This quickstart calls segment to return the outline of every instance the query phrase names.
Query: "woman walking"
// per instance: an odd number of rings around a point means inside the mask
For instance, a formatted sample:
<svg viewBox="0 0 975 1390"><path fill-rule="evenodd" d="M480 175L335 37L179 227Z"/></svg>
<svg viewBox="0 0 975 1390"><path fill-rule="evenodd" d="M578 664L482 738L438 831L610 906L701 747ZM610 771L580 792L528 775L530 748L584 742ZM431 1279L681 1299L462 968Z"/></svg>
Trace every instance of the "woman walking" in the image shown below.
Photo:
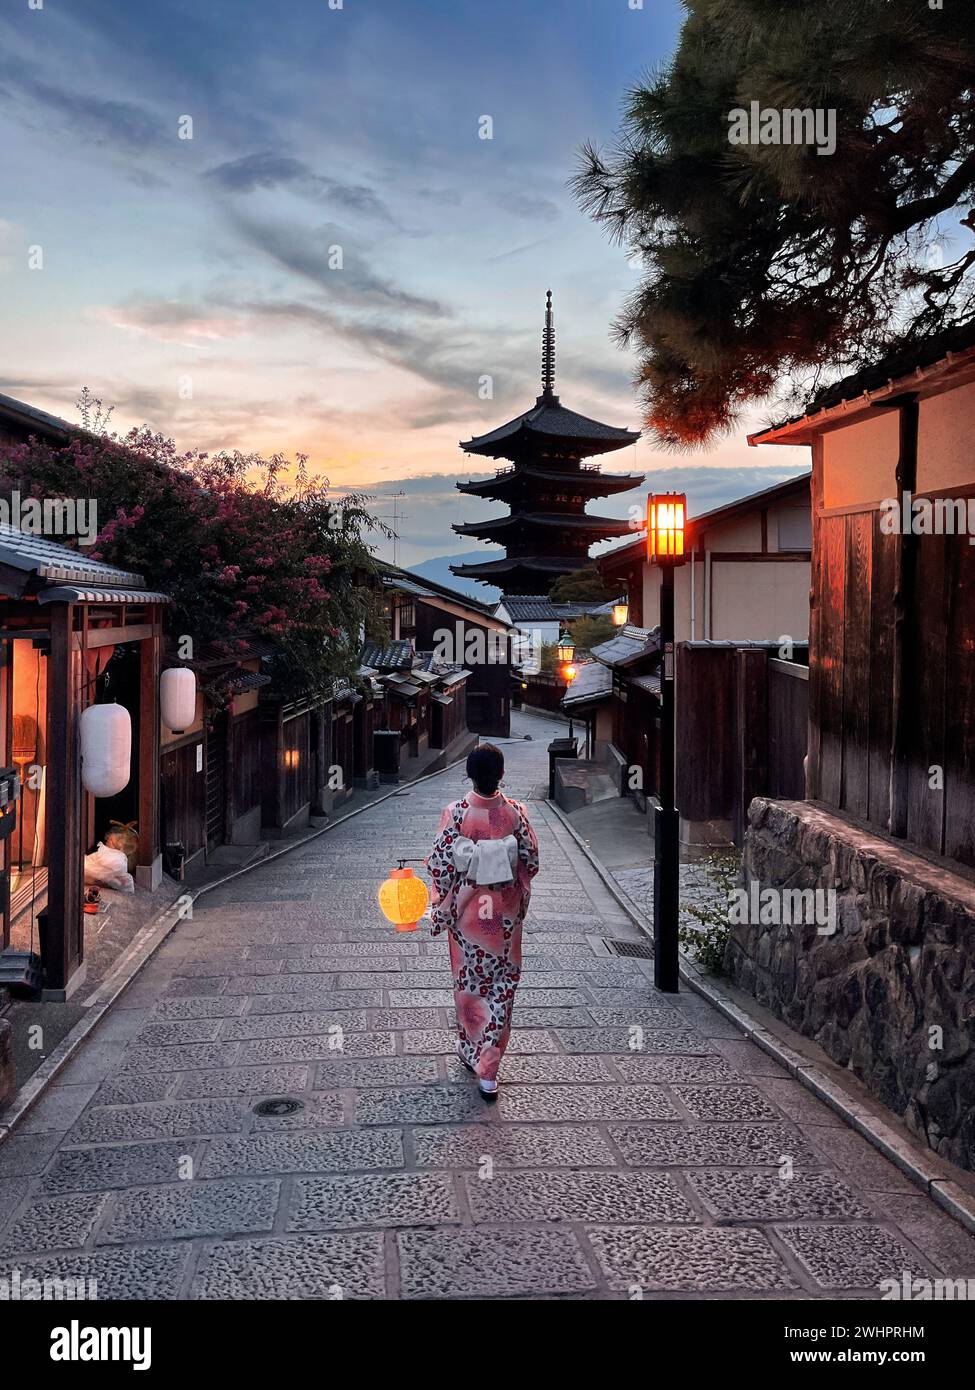
<svg viewBox="0 0 975 1390"><path fill-rule="evenodd" d="M539 868L537 839L522 805L503 795L499 789L504 770L503 754L494 745L481 745L469 755L466 766L474 790L444 810L439 834L427 861L434 887L432 915L434 936L447 930L459 1036L457 1052L462 1063L477 1076L479 1090L486 1099L494 1100L498 1091L497 1074L509 1038L514 997L521 973L522 927L530 900L531 880Z"/></svg>

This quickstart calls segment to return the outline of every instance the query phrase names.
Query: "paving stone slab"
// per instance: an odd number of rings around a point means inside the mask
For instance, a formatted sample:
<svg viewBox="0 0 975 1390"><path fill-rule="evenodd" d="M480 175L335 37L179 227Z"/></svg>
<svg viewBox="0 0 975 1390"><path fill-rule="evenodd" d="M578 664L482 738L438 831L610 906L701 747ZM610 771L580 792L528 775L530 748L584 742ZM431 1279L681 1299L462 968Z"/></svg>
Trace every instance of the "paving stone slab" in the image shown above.
<svg viewBox="0 0 975 1390"><path fill-rule="evenodd" d="M413 941L389 940L380 942L330 942L311 947L311 957L334 955L338 957L347 956L355 957L376 956L389 956L414 957L418 956L420 943Z"/></svg>
<svg viewBox="0 0 975 1390"><path fill-rule="evenodd" d="M118 1195L108 1227L98 1236L98 1245L133 1241L170 1241L198 1236L247 1234L272 1230L280 1192L280 1183L276 1181L239 1182L193 1181L173 1185L131 1190Z"/></svg>
<svg viewBox="0 0 975 1390"><path fill-rule="evenodd" d="M774 1227L777 1235L819 1287L831 1289L856 1289L878 1291L883 1280L894 1279L900 1288L905 1271L913 1277L930 1278L930 1272L907 1245L883 1226L844 1224L836 1225L811 1224Z"/></svg>
<svg viewBox="0 0 975 1390"><path fill-rule="evenodd" d="M784 1158L790 1158L794 1165L821 1165L821 1160L800 1135L781 1125L750 1125L740 1126L703 1124L688 1126L668 1124L610 1126L610 1135L628 1164L638 1167L657 1165L669 1167L686 1167L699 1165L780 1166Z"/></svg>
<svg viewBox="0 0 975 1390"><path fill-rule="evenodd" d="M502 1083L542 1083L569 1084L591 1082L613 1083L616 1079L609 1071L603 1059L595 1056L519 1055L508 1050L502 1063L499 1075ZM459 1060L452 1058L448 1065L448 1073L451 1077L456 1069L458 1081L468 1075Z"/></svg>
<svg viewBox="0 0 975 1390"><path fill-rule="evenodd" d="M335 1028L348 1032L367 1030L366 1012L362 1010L336 1010L307 1013L290 1013L267 1015L255 1015L223 1021L222 1041L245 1041L263 1039L301 1037L312 1035L327 1035L330 1029Z"/></svg>
<svg viewBox="0 0 975 1390"><path fill-rule="evenodd" d="M159 1075L143 1074L122 1074L108 1079L99 1086L93 1099L96 1106L105 1106L137 1104L167 1099L177 1085L178 1076L172 1072Z"/></svg>
<svg viewBox="0 0 975 1390"><path fill-rule="evenodd" d="M403 988L411 987L404 973L360 971L358 972L345 972L335 976L335 987L348 991ZM437 975L421 975L419 983L411 986L418 989L433 989L443 987L449 982L445 979L438 981ZM301 976L302 981L311 977Z"/></svg>
<svg viewBox="0 0 975 1390"><path fill-rule="evenodd" d="M383 1006L383 993L381 989L356 991L343 990L309 991L298 990L292 995L273 995L250 998L246 1012L250 1016L297 1012L317 1012L335 1009L357 1009Z"/></svg>
<svg viewBox="0 0 975 1390"><path fill-rule="evenodd" d="M317 972L338 975L337 985L344 988L356 988L364 976L371 977L364 981L364 987L389 984L389 975L397 975L412 967L414 962L396 957L376 957L350 958L329 956L308 959L298 958L285 961L286 973L292 976L302 976Z"/></svg>
<svg viewBox="0 0 975 1390"><path fill-rule="evenodd" d="M678 1290L703 1292L789 1290L799 1287L762 1232L746 1228L732 1229L711 1227L677 1229L645 1226L595 1227L587 1230L588 1238L612 1289Z"/></svg>
<svg viewBox="0 0 975 1390"><path fill-rule="evenodd" d="M453 1127L417 1128L412 1131L411 1139L418 1167L479 1169L489 1157L498 1167L515 1168L597 1166L613 1166L615 1160L609 1145L598 1128L563 1125L513 1125L464 1125Z"/></svg>
<svg viewBox="0 0 975 1390"><path fill-rule="evenodd" d="M321 1036L297 1036L266 1038L240 1043L239 1064L244 1065L279 1061L300 1061L315 1062L334 1057L360 1057L393 1055L395 1048L393 1033L347 1032L343 1031Z"/></svg>
<svg viewBox="0 0 975 1390"><path fill-rule="evenodd" d="M435 1054L456 1055L458 1033L454 1028L440 1029L420 1029L407 1032L403 1037L403 1051L410 1055ZM542 1031L512 1029L506 1054L549 1052L555 1050L554 1042Z"/></svg>
<svg viewBox="0 0 975 1390"><path fill-rule="evenodd" d="M23 1254L34 1255L42 1252L82 1247L90 1236L107 1200L106 1194L46 1198L31 1202L9 1226L0 1242L0 1256L6 1257Z"/></svg>
<svg viewBox="0 0 975 1390"><path fill-rule="evenodd" d="M752 1086L740 1085L687 1086L675 1084L674 1093L691 1114L700 1119L714 1122L731 1121L743 1123L765 1120L781 1120L781 1113L771 1106L759 1090Z"/></svg>
<svg viewBox="0 0 975 1390"><path fill-rule="evenodd" d="M662 1087L625 1085L534 1086L530 1085L501 1086L495 1109L504 1120L549 1120L584 1121L634 1119L678 1119L678 1113Z"/></svg>
<svg viewBox="0 0 975 1390"><path fill-rule="evenodd" d="M40 1179L40 1191L51 1194L99 1191L159 1183L170 1183L180 1180L195 1146L191 1143L168 1142L151 1144L133 1144L116 1147L62 1149Z"/></svg>
<svg viewBox="0 0 975 1390"><path fill-rule="evenodd" d="M78 1119L92 1099L98 1088L97 1083L50 1085L17 1125L17 1133L21 1135L42 1132L66 1132Z"/></svg>
<svg viewBox="0 0 975 1390"><path fill-rule="evenodd" d="M25 1134L13 1133L0 1146L0 1178L12 1177L18 1178L42 1172L61 1142L64 1135L60 1130Z"/></svg>
<svg viewBox="0 0 975 1390"><path fill-rule="evenodd" d="M172 1021L211 1018L226 1018L238 1015L243 1011L246 1002L242 997L219 996L199 997L161 1000L155 1007L153 1015L154 1021ZM125 994L123 1001L129 996Z"/></svg>
<svg viewBox="0 0 975 1390"><path fill-rule="evenodd" d="M59 1281L61 1292L49 1296L67 1298L66 1287L76 1290L75 1296L106 1301L150 1302L177 1299L189 1251L188 1247L158 1246L99 1252L94 1254L74 1253L25 1262L20 1268L22 1298L26 1297L23 1288L24 1280Z"/></svg>
<svg viewBox="0 0 975 1390"><path fill-rule="evenodd" d="M454 999L452 990L391 989L388 996L390 1007L453 1007Z"/></svg>
<svg viewBox="0 0 975 1390"><path fill-rule="evenodd" d="M124 1073L147 1073L170 1072L233 1066L237 1058L238 1044L211 1043L153 1047L132 1046L126 1052L121 1062L120 1071Z"/></svg>
<svg viewBox="0 0 975 1390"><path fill-rule="evenodd" d="M899 1192L917 1194L919 1189L909 1176L880 1154L865 1138L844 1126L840 1128L834 1125L803 1126L803 1132L826 1161L857 1183L860 1188L866 1191L878 1190L887 1193Z"/></svg>
<svg viewBox="0 0 975 1390"><path fill-rule="evenodd" d="M588 1005L588 1010L592 1023L607 1028L622 1027L628 1029L634 1026L653 1031L665 1029L674 1029L679 1032L686 1031L681 1016L677 1011L653 1004L648 1005L646 999L629 1007L611 1007L593 1004Z"/></svg>
<svg viewBox="0 0 975 1390"><path fill-rule="evenodd" d="M240 1132L244 1126L246 1112L240 1105L227 1101L196 1101L188 1102L133 1104L114 1107L99 1106L89 1109L69 1133L66 1140L69 1145L93 1144L175 1138Z"/></svg>
<svg viewBox="0 0 975 1390"><path fill-rule="evenodd" d="M379 1030L389 1029L396 1030L413 1030L438 1029L444 1020L441 1011L435 1008L393 1009L368 1009L368 1027Z"/></svg>
<svg viewBox="0 0 975 1390"><path fill-rule="evenodd" d="M475 1087L467 1086L432 1086L389 1090L377 1089L360 1091L355 1100L355 1120L358 1125L383 1125L445 1123L492 1118L489 1107Z"/></svg>
<svg viewBox="0 0 975 1390"><path fill-rule="evenodd" d="M169 999L222 996L228 983L228 976L215 977L174 978L165 989L164 998ZM239 988L234 993L248 992ZM256 985L256 981L246 981L250 985Z"/></svg>
<svg viewBox="0 0 975 1390"><path fill-rule="evenodd" d="M383 1236L375 1233L293 1237L286 1239L232 1242L212 1245L204 1250L192 1288L191 1298L203 1300L240 1300L255 1301L308 1299L322 1302L385 1298L385 1268Z"/></svg>
<svg viewBox="0 0 975 1390"><path fill-rule="evenodd" d="M312 1172L335 1172L401 1167L403 1163L402 1137L399 1131L378 1129L366 1132L348 1131L307 1131L295 1133L264 1133L245 1139L211 1141L202 1164L205 1177Z"/></svg>
<svg viewBox="0 0 975 1390"><path fill-rule="evenodd" d="M735 1082L737 1074L722 1057L716 1056L646 1054L636 1052L614 1056L613 1061L624 1081L640 1083L682 1083Z"/></svg>
<svg viewBox="0 0 975 1390"><path fill-rule="evenodd" d="M474 1222L573 1221L606 1223L615 1222L696 1223L699 1219L669 1175L662 1173L618 1173L553 1170L520 1174L515 1182L507 1178L468 1176L464 1178L471 1212Z"/></svg>
<svg viewBox="0 0 975 1390"><path fill-rule="evenodd" d="M239 977L269 976L281 973L283 964L282 960L268 959L247 959L239 955L224 954L220 955L213 954L186 959L177 968L174 973L177 978L213 978L232 975Z"/></svg>
<svg viewBox="0 0 975 1390"><path fill-rule="evenodd" d="M241 995L258 996L284 994L292 994L298 989L308 992L326 993L335 987L335 973L314 973L302 975L299 981L293 975L277 975L269 977L247 978L233 978L228 981L226 992L229 996Z"/></svg>
<svg viewBox="0 0 975 1390"><path fill-rule="evenodd" d="M354 1177L296 1179L286 1226L287 1230L304 1232L361 1227L432 1226L458 1222L460 1218L451 1178L442 1174L407 1173L403 1174L373 1174Z"/></svg>
<svg viewBox="0 0 975 1390"><path fill-rule="evenodd" d="M237 1069L233 1068L188 1073L179 1078L176 1094L181 1099L202 1099L212 1097L244 1097L263 1098L303 1091L307 1088L309 1071L307 1066L289 1065Z"/></svg>
<svg viewBox="0 0 975 1390"><path fill-rule="evenodd" d="M205 1043L215 1042L220 1038L224 1020L216 1018L183 1021L151 1022L144 1027L136 1039L136 1045L150 1047L169 1046L182 1044Z"/></svg>
<svg viewBox="0 0 975 1390"><path fill-rule="evenodd" d="M573 1232L529 1230L507 1230L502 1233L445 1230L433 1232L403 1232L398 1235L402 1297L409 1299L487 1298L585 1292L595 1287L595 1281Z"/></svg>
<svg viewBox="0 0 975 1390"><path fill-rule="evenodd" d="M786 1219L835 1220L851 1218L870 1219L875 1215L852 1190L832 1172L796 1173L793 1166L791 1177L773 1173L720 1169L705 1169L688 1172L688 1181L707 1209L721 1221L770 1221Z"/></svg>
<svg viewBox="0 0 975 1390"><path fill-rule="evenodd" d="M958 1222L950 1217L914 1188L911 1194L900 1192L884 1192L882 1198L884 1215L898 1227L912 1244L944 1275L954 1278L975 1279L975 1237Z"/></svg>
<svg viewBox="0 0 975 1390"><path fill-rule="evenodd" d="M441 1079L437 1063L432 1057L389 1057L354 1059L332 1059L316 1068L314 1086L321 1088L415 1085L434 1083Z"/></svg>
<svg viewBox="0 0 975 1390"><path fill-rule="evenodd" d="M557 1038L566 1052L608 1054L629 1052L631 1039L636 1038L643 1053L663 1054L712 1055L714 1051L707 1039L696 1033L644 1029L638 1034L632 1034L628 1027L616 1028L557 1029Z"/></svg>
<svg viewBox="0 0 975 1390"><path fill-rule="evenodd" d="M589 1026L591 1021L587 1006L588 1002L583 992L578 990L538 990L522 984L515 995L514 1013L525 1026Z"/></svg>

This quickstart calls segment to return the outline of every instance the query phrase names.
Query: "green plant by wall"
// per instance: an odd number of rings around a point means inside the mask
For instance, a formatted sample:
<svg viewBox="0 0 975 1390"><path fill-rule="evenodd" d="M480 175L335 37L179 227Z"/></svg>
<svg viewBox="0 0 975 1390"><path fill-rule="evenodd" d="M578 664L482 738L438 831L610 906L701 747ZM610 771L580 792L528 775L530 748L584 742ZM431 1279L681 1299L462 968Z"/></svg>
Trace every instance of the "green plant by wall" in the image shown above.
<svg viewBox="0 0 975 1390"><path fill-rule="evenodd" d="M731 893L739 884L741 857L739 850L730 848L713 850L699 864L702 879L700 896L690 897L682 890L681 912L678 932L680 945L691 952L703 969L712 974L723 974L724 955L730 935L729 906Z"/></svg>

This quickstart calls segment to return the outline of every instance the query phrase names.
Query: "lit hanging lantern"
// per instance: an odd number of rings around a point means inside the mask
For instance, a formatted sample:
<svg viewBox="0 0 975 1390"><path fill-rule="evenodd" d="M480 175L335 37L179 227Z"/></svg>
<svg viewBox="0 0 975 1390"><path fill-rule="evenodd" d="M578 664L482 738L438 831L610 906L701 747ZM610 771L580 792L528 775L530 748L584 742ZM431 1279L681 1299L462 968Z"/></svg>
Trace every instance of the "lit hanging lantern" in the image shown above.
<svg viewBox="0 0 975 1390"><path fill-rule="evenodd" d="M394 924L397 932L408 932L416 930L419 920L426 911L430 898L426 884L414 875L413 869L401 865L393 870L377 892L380 907L387 919Z"/></svg>
<svg viewBox="0 0 975 1390"><path fill-rule="evenodd" d="M559 638L558 646L557 650L558 660L563 663L571 663L575 650L575 646L570 635L566 634Z"/></svg>
<svg viewBox="0 0 975 1390"><path fill-rule="evenodd" d="M625 626L628 621L629 613L629 606L625 599L613 605L612 612L612 622L618 627Z"/></svg>
<svg viewBox="0 0 975 1390"><path fill-rule="evenodd" d="M656 559L659 564L683 564L686 514L686 495L676 493L649 495L647 521L647 554L649 560Z"/></svg>
<svg viewBox="0 0 975 1390"><path fill-rule="evenodd" d="M569 685L574 681L578 673L577 667L572 663L566 663L562 668L562 675L566 684Z"/></svg>
<svg viewBox="0 0 975 1390"><path fill-rule="evenodd" d="M173 733L182 734L195 723L197 708L197 687L195 674L189 667L174 667L163 671L160 678L160 706L162 722Z"/></svg>
<svg viewBox="0 0 975 1390"><path fill-rule="evenodd" d="M88 792L97 797L111 797L122 791L129 784L132 743L132 725L129 711L117 703L94 704L83 710L80 721L80 733L83 785Z"/></svg>

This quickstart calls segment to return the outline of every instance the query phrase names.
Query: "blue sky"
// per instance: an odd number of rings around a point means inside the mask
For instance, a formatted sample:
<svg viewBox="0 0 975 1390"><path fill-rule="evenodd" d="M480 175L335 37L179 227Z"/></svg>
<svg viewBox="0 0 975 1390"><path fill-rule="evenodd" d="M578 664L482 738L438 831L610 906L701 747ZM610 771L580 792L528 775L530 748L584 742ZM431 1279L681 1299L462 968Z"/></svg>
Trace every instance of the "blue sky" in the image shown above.
<svg viewBox="0 0 975 1390"><path fill-rule="evenodd" d="M578 210L567 188L581 142L611 138L624 91L674 48L682 14L676 0L649 0L641 11L625 0L347 0L336 10L325 0L156 0L151 6L119 0L11 0L0 16L4 207L0 216L1 390L67 416L83 383L114 407L119 427L147 421L187 446L301 450L340 487L365 485L380 495L403 488L409 495L400 562L471 547L448 530L462 512L451 482L469 471L456 443L527 408L536 393L544 291L554 289L559 337L559 390L573 408L631 428L640 422L629 358L612 344L608 326L638 273ZM804 462L800 451L747 452L742 437L680 463L695 510L770 482ZM675 461L641 443L613 461L621 470L665 468L673 486ZM483 375L494 379L494 400L477 397ZM40 246L44 268L28 269L29 248ZM477 138L483 116L492 117L494 139ZM463 502L466 520L484 513L477 503ZM178 138L184 117L192 119L192 139Z"/></svg>

